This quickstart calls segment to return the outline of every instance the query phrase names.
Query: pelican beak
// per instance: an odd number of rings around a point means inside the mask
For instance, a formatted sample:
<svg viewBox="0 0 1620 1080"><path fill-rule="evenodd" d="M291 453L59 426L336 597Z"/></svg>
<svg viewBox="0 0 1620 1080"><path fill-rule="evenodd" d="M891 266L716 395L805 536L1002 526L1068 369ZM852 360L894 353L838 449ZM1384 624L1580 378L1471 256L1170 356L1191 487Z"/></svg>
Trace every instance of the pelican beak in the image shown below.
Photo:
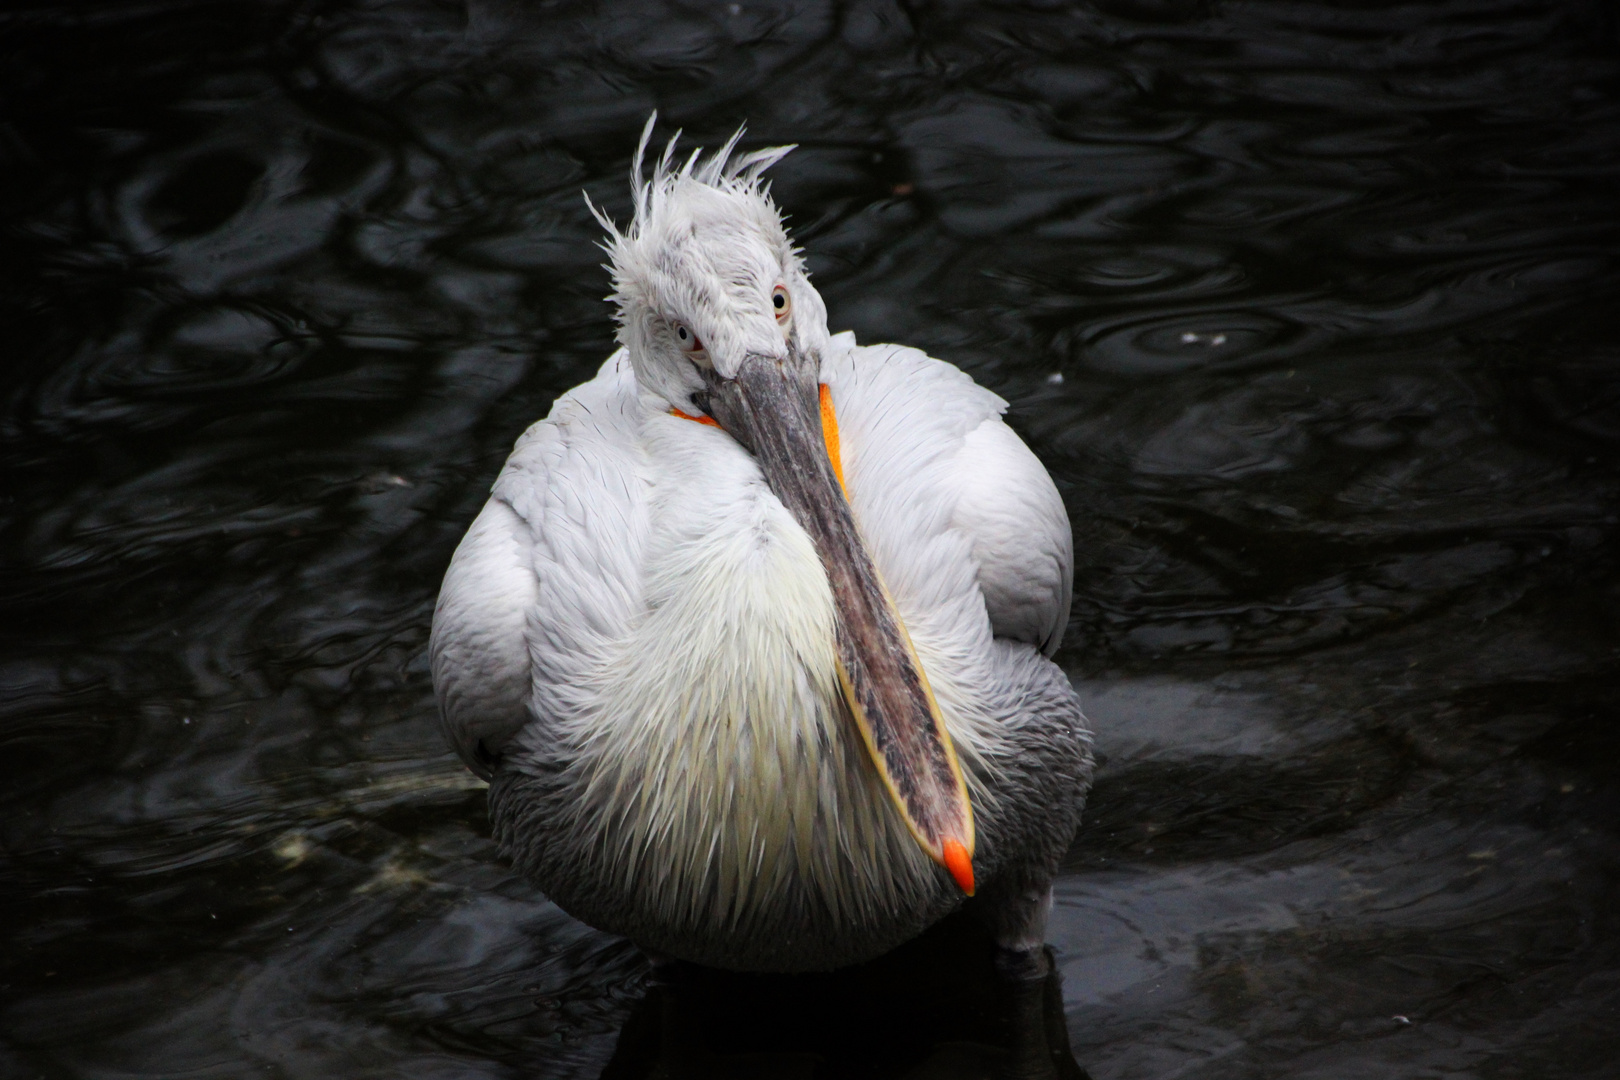
<svg viewBox="0 0 1620 1080"><path fill-rule="evenodd" d="M827 575L837 611L836 652L842 692L880 776L915 839L969 896L974 892L973 868L974 830L971 806L957 755L907 631L860 536L841 483L841 467L829 457L829 442L836 448L836 421L819 396L818 364L791 348L786 358L749 354L733 379L705 369L708 413L756 458L771 489L813 540Z"/></svg>

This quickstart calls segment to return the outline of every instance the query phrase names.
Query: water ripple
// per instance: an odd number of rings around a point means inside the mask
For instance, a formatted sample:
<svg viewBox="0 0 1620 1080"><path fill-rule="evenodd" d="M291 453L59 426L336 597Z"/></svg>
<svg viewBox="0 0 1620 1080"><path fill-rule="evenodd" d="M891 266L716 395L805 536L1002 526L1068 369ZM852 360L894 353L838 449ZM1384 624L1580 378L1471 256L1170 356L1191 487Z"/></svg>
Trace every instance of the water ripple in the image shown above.
<svg viewBox="0 0 1620 1080"><path fill-rule="evenodd" d="M1097 729L1102 770L1053 915L1074 1047L1094 1077L1378 1074L1599 1076L1613 1059L1616 697L1620 388L1612 314L1620 287L1620 126L1613 16L1598 4L1460 0L1390 6L1106 0L1087 5L548 6L396 4L89 3L8 11L0 279L10 350L0 385L0 595L7 617L0 679L2 1072L127 1077L236 1072L595 1076L650 1023L639 956L572 921L503 868L488 837L481 790L441 744L423 652L438 577L516 435L611 348L608 285L581 189L624 221L628 151L649 109L712 145L747 119L750 144L800 143L773 181L840 330L927 347L1009 398L1012 421L1052 469L1076 529L1076 598L1063 653ZM750 1029L707 1033L740 1076L769 1070L751 1048L806 1037L792 1022L890 987L959 987L948 931L875 974L715 990ZM866 1031L862 1060L933 1070L961 1030Z"/></svg>

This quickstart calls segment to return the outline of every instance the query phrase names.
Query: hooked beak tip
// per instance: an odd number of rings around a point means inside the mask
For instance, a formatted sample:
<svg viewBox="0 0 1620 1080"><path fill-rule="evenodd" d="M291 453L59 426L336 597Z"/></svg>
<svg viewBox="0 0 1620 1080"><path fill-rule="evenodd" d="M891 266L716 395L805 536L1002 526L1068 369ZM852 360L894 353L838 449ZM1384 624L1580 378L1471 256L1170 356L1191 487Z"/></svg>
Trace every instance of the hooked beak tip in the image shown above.
<svg viewBox="0 0 1620 1080"><path fill-rule="evenodd" d="M945 867L965 895L971 897L975 894L975 883L971 857L963 844L955 838L947 838L942 844L943 862Z"/></svg>

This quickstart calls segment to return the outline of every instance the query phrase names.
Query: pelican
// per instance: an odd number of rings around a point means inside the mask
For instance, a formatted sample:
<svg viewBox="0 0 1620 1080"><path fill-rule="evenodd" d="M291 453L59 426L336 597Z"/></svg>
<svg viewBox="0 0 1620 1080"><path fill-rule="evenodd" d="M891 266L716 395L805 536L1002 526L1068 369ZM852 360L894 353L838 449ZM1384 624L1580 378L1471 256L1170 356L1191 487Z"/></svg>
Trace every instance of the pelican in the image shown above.
<svg viewBox="0 0 1620 1080"><path fill-rule="evenodd" d="M434 614L429 655L445 736L469 767L488 782L492 828L503 852L558 905L587 924L628 937L653 956L740 971L821 971L868 960L908 940L970 898L1014 970L1044 973L1044 932L1056 866L1074 836L1091 776L1090 736L1072 684L1051 660L1066 625L1072 581L1072 534L1062 500L1044 467L1001 418L1007 404L954 366L902 345L859 346L850 332L835 334L761 175L794 147L737 152L741 129L719 152L676 160L673 138L647 178L643 164L656 115L645 127L632 164L633 221L622 231L593 204L611 261L619 350L521 436L447 570Z"/></svg>

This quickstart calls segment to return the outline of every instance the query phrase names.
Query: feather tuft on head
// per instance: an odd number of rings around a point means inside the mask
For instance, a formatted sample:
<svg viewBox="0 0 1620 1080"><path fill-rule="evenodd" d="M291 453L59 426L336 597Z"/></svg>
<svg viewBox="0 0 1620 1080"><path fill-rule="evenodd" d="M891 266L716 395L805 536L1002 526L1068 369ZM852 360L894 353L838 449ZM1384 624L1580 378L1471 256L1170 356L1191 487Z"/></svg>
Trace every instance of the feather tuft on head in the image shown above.
<svg viewBox="0 0 1620 1080"><path fill-rule="evenodd" d="M648 172L648 153L657 112L644 125L631 165L632 221L622 229L587 197L587 205L608 235L601 245L609 255L619 327L618 334L642 385L681 408L701 382L691 364L683 361L669 339L669 328L678 322L692 327L704 344L710 363L727 375L746 351L772 347L766 336L776 331L769 306L771 287L780 282L792 292L794 314L791 332L801 349L818 349L826 340L825 307L808 282L800 253L793 247L762 173L795 149L792 145L737 152L746 128L740 127L715 153L696 148L682 160L675 155L682 132L674 133Z"/></svg>
<svg viewBox="0 0 1620 1080"><path fill-rule="evenodd" d="M628 255L627 247L657 231L658 218L665 216L682 181L690 181L718 191L760 203L778 229L782 228L780 215L769 196L769 183L762 179L762 173L797 148L797 144L763 148L734 156L735 148L747 130L742 124L719 150L703 158L702 147L695 148L682 166L673 168L674 153L683 132L679 128L670 138L650 177L645 176L646 154L658 116L656 110L650 114L640 134L629 175L635 213L629 227L621 232L616 223L586 195L587 207L610 237L603 246L615 261L608 267L619 279L621 256Z"/></svg>

